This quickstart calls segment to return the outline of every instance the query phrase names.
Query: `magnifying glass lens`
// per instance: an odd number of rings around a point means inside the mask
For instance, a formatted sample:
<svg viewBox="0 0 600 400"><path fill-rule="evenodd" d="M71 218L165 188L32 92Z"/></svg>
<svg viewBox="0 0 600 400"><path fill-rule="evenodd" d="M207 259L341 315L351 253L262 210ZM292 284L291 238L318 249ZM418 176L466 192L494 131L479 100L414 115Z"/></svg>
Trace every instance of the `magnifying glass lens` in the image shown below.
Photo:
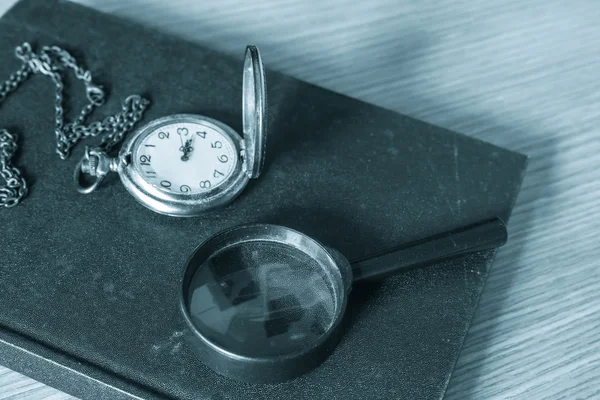
<svg viewBox="0 0 600 400"><path fill-rule="evenodd" d="M190 317L197 330L206 338L223 349L238 355L250 357L268 357L295 353L311 347L333 326L337 306L334 286L326 271L315 259L293 246L267 241L254 241L231 245L213 255L200 265L191 282L188 293Z"/></svg>

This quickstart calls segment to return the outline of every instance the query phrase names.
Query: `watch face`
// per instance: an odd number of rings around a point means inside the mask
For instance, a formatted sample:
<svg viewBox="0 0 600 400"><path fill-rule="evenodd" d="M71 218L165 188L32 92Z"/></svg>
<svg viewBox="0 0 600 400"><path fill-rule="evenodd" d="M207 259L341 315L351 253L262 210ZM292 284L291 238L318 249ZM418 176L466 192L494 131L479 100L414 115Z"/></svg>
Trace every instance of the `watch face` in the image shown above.
<svg viewBox="0 0 600 400"><path fill-rule="evenodd" d="M153 186L163 191L182 194L193 194L205 192L220 186L229 178L235 169L238 161L236 147L229 135L211 124L203 124L199 121L179 121L162 124L146 133L133 153L133 162L142 177Z"/></svg>

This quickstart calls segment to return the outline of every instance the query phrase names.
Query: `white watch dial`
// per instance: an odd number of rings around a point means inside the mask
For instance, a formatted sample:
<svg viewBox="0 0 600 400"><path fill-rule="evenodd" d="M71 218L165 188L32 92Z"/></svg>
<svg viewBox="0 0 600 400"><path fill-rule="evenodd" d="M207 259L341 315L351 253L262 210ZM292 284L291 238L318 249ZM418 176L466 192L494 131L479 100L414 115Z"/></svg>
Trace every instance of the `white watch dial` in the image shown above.
<svg viewBox="0 0 600 400"><path fill-rule="evenodd" d="M238 161L236 148L230 137L222 131L211 126L193 122L180 122L160 126L147 134L133 154L133 162L144 179L157 188L167 192L189 194L206 192L217 187L227 180L235 169Z"/></svg>

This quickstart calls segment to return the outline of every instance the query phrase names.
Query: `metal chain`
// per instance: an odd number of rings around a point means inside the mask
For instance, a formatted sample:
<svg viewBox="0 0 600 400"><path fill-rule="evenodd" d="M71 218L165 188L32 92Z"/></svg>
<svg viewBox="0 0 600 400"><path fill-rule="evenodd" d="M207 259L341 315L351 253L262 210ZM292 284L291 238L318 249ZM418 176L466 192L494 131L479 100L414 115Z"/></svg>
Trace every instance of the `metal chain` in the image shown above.
<svg viewBox="0 0 600 400"><path fill-rule="evenodd" d="M82 139L103 135L98 149L108 152L121 142L125 134L129 132L142 117L150 102L138 95L129 96L123 103L121 111L100 121L85 125L87 118L94 110L105 103L105 93L101 86L93 84L91 72L78 64L71 54L57 46L44 46L38 54L34 53L29 43L25 43L15 49L15 54L24 64L4 82L0 84L0 105L12 91L14 91L33 74L41 74L50 76L56 88L55 101L55 133L57 144L56 151L62 160L66 159L75 145ZM27 195L27 185L21 172L10 163L17 150L16 136L3 129L0 132L0 175L6 183L0 185L0 207L14 207ZM65 122L63 103L64 93L63 73L67 69L72 69L77 79L83 81L89 103L83 107L76 119L70 123Z"/></svg>
<svg viewBox="0 0 600 400"><path fill-rule="evenodd" d="M7 207L12 207L18 204L20 200L26 196L27 192L27 184L20 171L11 164L11 159L15 153L17 148L16 143L17 137L2 129L0 132L0 174L7 184L0 186L0 205Z"/></svg>

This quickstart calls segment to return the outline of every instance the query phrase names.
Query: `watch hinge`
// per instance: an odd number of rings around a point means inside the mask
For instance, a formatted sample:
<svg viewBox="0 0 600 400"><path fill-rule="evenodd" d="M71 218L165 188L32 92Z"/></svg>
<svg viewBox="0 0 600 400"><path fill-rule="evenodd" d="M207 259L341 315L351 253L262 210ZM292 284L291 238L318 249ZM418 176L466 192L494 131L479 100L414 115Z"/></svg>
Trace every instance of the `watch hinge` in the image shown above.
<svg viewBox="0 0 600 400"><path fill-rule="evenodd" d="M246 149L246 145L244 139L241 139L240 142L240 155L242 162L242 168L243 172L246 172L248 168L247 164Z"/></svg>

